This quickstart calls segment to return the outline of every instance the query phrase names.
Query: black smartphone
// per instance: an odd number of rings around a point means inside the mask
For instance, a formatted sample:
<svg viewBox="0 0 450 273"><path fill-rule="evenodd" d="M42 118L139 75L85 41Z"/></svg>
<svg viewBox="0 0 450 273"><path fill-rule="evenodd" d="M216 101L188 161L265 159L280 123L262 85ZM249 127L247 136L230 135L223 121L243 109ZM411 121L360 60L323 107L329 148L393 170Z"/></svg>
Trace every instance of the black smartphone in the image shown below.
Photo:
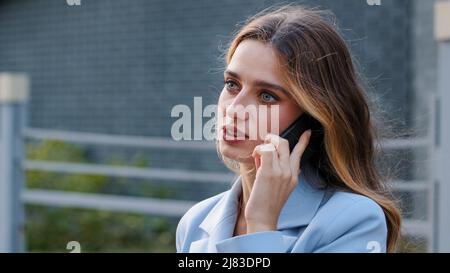
<svg viewBox="0 0 450 273"><path fill-rule="evenodd" d="M289 126L280 136L288 140L291 153L295 146L298 142L300 137L303 133L309 129L313 130L311 136L309 143L302 156L300 165L303 165L316 153L319 151L323 142L323 128L321 124L310 115L304 112L300 117Z"/></svg>

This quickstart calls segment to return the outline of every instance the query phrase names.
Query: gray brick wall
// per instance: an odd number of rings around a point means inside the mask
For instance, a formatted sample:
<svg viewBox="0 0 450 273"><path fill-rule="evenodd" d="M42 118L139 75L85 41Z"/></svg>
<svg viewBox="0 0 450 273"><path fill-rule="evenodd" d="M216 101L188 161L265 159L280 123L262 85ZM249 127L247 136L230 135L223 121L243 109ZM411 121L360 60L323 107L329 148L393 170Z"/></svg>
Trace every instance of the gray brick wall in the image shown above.
<svg viewBox="0 0 450 273"><path fill-rule="evenodd" d="M215 103L221 87L221 64L218 60L221 50L228 41L237 23L241 22L248 16L278 1L240 1L236 0L218 1L202 1L124 0L118 1L82 0L82 5L77 7L68 6L64 0L16 0L12 1L0 1L0 71L19 71L29 73L32 79L32 87L29 120L30 126L37 127L120 134L169 136L173 120L170 116L171 106L181 103L193 105L193 96L203 96L205 103ZM411 117L409 105L411 90L411 0L382 0L382 6L368 6L364 0L318 1L300 1L311 6L319 5L334 11L360 65L361 71L370 81L374 88L373 94L379 97L387 112L402 123L408 123Z"/></svg>

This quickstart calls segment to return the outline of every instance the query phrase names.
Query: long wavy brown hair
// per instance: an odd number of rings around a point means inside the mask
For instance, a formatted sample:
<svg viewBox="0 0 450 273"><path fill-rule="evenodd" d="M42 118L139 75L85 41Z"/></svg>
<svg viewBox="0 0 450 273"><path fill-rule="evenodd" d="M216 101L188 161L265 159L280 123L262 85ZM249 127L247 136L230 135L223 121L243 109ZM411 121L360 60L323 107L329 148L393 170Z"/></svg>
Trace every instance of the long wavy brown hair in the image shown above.
<svg viewBox="0 0 450 273"><path fill-rule="evenodd" d="M323 149L315 156L314 165L329 184L369 197L380 205L385 213L388 231L387 248L389 252L394 252L400 235L401 219L400 213L385 179L380 175L375 163L376 153L376 132L369 108L368 99L358 77L348 48L337 27L333 16L327 11L307 8L296 5L287 5L280 7L267 9L248 19L233 38L226 54L226 63L229 63L238 45L246 39L252 39L269 44L274 48L286 74L288 89L292 97L303 110L319 121L323 128Z"/></svg>

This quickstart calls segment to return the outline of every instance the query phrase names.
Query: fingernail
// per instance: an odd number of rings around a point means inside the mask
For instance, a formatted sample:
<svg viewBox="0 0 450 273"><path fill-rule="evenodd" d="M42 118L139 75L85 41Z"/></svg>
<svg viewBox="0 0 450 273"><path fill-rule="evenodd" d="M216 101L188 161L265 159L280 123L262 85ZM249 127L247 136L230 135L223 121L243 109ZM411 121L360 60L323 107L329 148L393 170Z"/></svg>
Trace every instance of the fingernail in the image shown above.
<svg viewBox="0 0 450 273"><path fill-rule="evenodd" d="M260 150L263 151L275 151L275 148L273 144L269 143L270 144L266 144L262 146L261 146Z"/></svg>

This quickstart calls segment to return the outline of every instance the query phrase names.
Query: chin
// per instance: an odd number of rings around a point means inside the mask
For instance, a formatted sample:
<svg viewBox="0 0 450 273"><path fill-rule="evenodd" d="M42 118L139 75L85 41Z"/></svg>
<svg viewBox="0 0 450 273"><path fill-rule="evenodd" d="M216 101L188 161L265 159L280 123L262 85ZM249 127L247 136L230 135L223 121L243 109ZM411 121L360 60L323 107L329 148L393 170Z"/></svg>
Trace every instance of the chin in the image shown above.
<svg viewBox="0 0 450 273"><path fill-rule="evenodd" d="M247 158L242 158L241 155L245 154L247 155L252 154L254 147L255 146L251 147L245 143L241 143L238 145L233 145L227 144L224 140L220 140L219 143L219 150L222 155L228 158L238 162L241 163L253 163L254 161L253 157Z"/></svg>

